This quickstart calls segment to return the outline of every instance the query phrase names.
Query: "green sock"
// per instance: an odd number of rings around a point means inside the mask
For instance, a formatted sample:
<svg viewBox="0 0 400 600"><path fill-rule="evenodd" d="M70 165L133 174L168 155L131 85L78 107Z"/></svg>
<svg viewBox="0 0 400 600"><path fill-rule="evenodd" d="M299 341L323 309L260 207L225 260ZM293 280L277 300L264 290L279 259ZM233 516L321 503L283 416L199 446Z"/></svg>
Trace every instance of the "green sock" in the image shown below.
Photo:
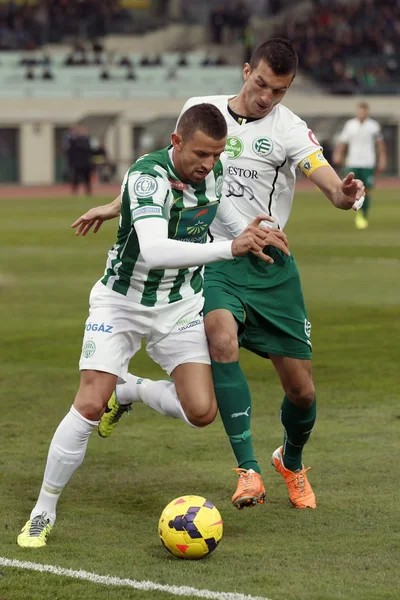
<svg viewBox="0 0 400 600"><path fill-rule="evenodd" d="M225 430L228 436L239 467L246 469L252 469L257 472L261 473L260 467L255 459L250 431L251 405L251 399L249 387L239 364L239 362L223 363L212 361L212 370L214 383L214 387L219 410Z"/></svg>
<svg viewBox="0 0 400 600"><path fill-rule="evenodd" d="M295 471L302 468L302 450L309 438L316 419L316 398L310 407L306 408L293 404L285 395L281 408L281 421L285 429L283 452L283 462L285 467L291 471Z"/></svg>
<svg viewBox="0 0 400 600"><path fill-rule="evenodd" d="M369 194L366 194L362 208L363 216L367 219L368 214L371 202L371 198L370 198Z"/></svg>

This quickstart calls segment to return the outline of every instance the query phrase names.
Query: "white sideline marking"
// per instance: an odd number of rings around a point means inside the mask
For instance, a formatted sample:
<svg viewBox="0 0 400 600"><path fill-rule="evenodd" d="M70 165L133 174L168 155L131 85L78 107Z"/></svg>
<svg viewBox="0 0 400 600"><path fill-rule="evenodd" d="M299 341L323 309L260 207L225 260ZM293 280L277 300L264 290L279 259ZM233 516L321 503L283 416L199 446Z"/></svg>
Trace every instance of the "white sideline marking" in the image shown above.
<svg viewBox="0 0 400 600"><path fill-rule="evenodd" d="M54 575L64 576L110 586L123 587L128 587L145 591L158 591L167 593L178 596L185 596L215 600L271 600L263 597L247 595L233 592L217 592L204 589L200 589L184 586L173 586L160 584L150 581L139 581L109 576L105 576L81 570L77 571L56 566L4 558L0 557L0 566L19 568L27 570L50 573Z"/></svg>

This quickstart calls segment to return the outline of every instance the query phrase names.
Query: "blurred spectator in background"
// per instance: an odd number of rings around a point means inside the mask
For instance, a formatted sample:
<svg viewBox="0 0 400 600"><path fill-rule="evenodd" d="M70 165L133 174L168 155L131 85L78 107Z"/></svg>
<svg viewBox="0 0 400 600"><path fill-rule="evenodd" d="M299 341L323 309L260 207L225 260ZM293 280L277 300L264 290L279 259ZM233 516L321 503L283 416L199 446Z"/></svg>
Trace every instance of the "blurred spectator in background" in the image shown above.
<svg viewBox="0 0 400 600"><path fill-rule="evenodd" d="M54 78L54 76L50 68L45 68L42 74L42 79L45 80L53 80Z"/></svg>
<svg viewBox="0 0 400 600"><path fill-rule="evenodd" d="M168 70L166 78L167 81L175 81L177 78L177 70L175 66L173 66L168 69Z"/></svg>
<svg viewBox="0 0 400 600"><path fill-rule="evenodd" d="M237 0L233 6L229 13L228 20L234 39L244 40L245 31L249 24L251 14L246 0Z"/></svg>
<svg viewBox="0 0 400 600"><path fill-rule="evenodd" d="M137 78L133 65L130 65L128 68L126 76L127 81L128 80L135 81Z"/></svg>
<svg viewBox="0 0 400 600"><path fill-rule="evenodd" d="M187 57L186 57L185 53L182 52L179 57L178 59L177 66L182 67L187 67L188 65Z"/></svg>
<svg viewBox="0 0 400 600"><path fill-rule="evenodd" d="M66 181L70 181L72 167L70 163L69 149L71 142L78 134L78 124L74 124L64 131L61 142L61 147L64 161L63 170L63 179Z"/></svg>
<svg viewBox="0 0 400 600"><path fill-rule="evenodd" d="M332 90L337 93L348 93L372 92L379 89L380 85L400 76L398 64L396 57L400 56L400 3L396 0L355 0L351 2L340 2L332 0L325 2L315 2L316 6L313 11L305 16L288 18L277 34L290 38L302 59L300 67L306 70L318 80L331 86Z"/></svg>
<svg viewBox="0 0 400 600"><path fill-rule="evenodd" d="M124 66L131 67L132 65L132 60L128 57L130 56L123 56L120 58L119 65L120 66Z"/></svg>
<svg viewBox="0 0 400 600"><path fill-rule="evenodd" d="M251 26L247 25L244 32L243 48L244 50L243 63L249 63L251 57L255 49L256 42L256 38L253 30Z"/></svg>
<svg viewBox="0 0 400 600"><path fill-rule="evenodd" d="M211 35L211 42L218 45L223 43L223 35L225 27L227 23L227 17L224 6L219 6L211 12L209 18L209 23Z"/></svg>
<svg viewBox="0 0 400 600"><path fill-rule="evenodd" d="M25 76L25 79L28 80L34 80L35 78L35 74L33 66L28 66Z"/></svg>
<svg viewBox="0 0 400 600"><path fill-rule="evenodd" d="M68 162L70 169L70 176L71 190L73 194L77 193L80 183L84 184L87 195L91 195L92 191L91 179L92 171L92 150L86 125L80 123L75 128L75 135L70 137L67 150L68 158Z"/></svg>
<svg viewBox="0 0 400 600"><path fill-rule="evenodd" d="M116 171L116 167L114 163L109 159L105 146L104 141L100 141L96 138L92 138L91 143L92 158L92 162L93 168L98 177L99 181L103 183L107 183L111 181Z"/></svg>
<svg viewBox="0 0 400 600"><path fill-rule="evenodd" d="M100 73L100 76L99 76L101 80L109 80L111 79L111 75L110 72L106 66Z"/></svg>
<svg viewBox="0 0 400 600"><path fill-rule="evenodd" d="M139 63L140 66L151 66L151 61L147 55L143 55L140 60Z"/></svg>

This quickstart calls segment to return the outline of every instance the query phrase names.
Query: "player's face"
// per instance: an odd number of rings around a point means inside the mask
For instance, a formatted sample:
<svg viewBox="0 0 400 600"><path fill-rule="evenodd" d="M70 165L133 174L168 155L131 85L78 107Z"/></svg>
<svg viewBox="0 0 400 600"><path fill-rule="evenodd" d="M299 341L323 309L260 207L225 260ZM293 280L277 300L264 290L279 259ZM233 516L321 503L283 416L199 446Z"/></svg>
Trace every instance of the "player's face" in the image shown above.
<svg viewBox="0 0 400 600"><path fill-rule="evenodd" d="M357 109L357 116L358 118L361 122L365 120L368 116L368 108L363 106L359 106Z"/></svg>
<svg viewBox="0 0 400 600"><path fill-rule="evenodd" d="M174 160L175 166L180 176L184 179L191 182L196 183L202 182L214 167L225 148L226 140L226 136L220 140L215 140L198 130L189 140L183 140L179 134L172 134L172 143L174 147Z"/></svg>
<svg viewBox="0 0 400 600"><path fill-rule="evenodd" d="M286 92L292 83L295 73L291 73L288 75L276 75L265 61L261 60L256 68L252 69L250 64L246 63L244 67L244 76L245 82L242 91L247 112L246 117L255 118L262 118L269 114L274 107L282 100Z"/></svg>

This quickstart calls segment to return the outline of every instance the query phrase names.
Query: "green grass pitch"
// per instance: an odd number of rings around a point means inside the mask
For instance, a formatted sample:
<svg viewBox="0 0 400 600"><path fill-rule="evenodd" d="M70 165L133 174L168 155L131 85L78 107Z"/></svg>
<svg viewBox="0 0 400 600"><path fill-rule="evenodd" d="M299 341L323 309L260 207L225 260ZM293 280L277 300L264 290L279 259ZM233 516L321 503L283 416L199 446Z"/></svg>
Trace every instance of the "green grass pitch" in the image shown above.
<svg viewBox="0 0 400 600"><path fill-rule="evenodd" d="M243 351L241 360L253 394L253 437L268 495L268 503L253 510L236 511L229 502L236 485L233 456L219 419L205 430L194 430L139 405L120 425L111 439L103 440L93 434L85 461L64 492L59 503L57 523L45 550L24 551L16 546L16 537L31 509L39 491L49 442L55 429L71 405L79 382L78 361L90 287L103 272L107 250L114 242L116 223L106 223L98 234L76 239L69 225L80 213L103 199L1 200L0 239L1 251L0 274L1 333L0 356L1 403L0 440L0 557L38 562L108 575L223 592L239 592L276 600L386 600L398 598L400 586L398 510L399 419L400 257L400 190L376 190L368 230L354 229L354 214L334 210L319 193L299 193L287 231L292 250L298 262L312 328L314 367L319 409L316 427L303 456L319 503L316 511L297 511L290 507L284 482L270 465L270 455L281 442L279 414L282 392L270 363ZM183 494L199 494L213 500L224 518L225 535L218 549L209 558L195 563L169 557L157 537L157 522L162 509L172 499ZM0 566L0 600L144 599L170 600L171 594L112 587ZM161 378L162 373L142 351L131 363L132 373Z"/></svg>

